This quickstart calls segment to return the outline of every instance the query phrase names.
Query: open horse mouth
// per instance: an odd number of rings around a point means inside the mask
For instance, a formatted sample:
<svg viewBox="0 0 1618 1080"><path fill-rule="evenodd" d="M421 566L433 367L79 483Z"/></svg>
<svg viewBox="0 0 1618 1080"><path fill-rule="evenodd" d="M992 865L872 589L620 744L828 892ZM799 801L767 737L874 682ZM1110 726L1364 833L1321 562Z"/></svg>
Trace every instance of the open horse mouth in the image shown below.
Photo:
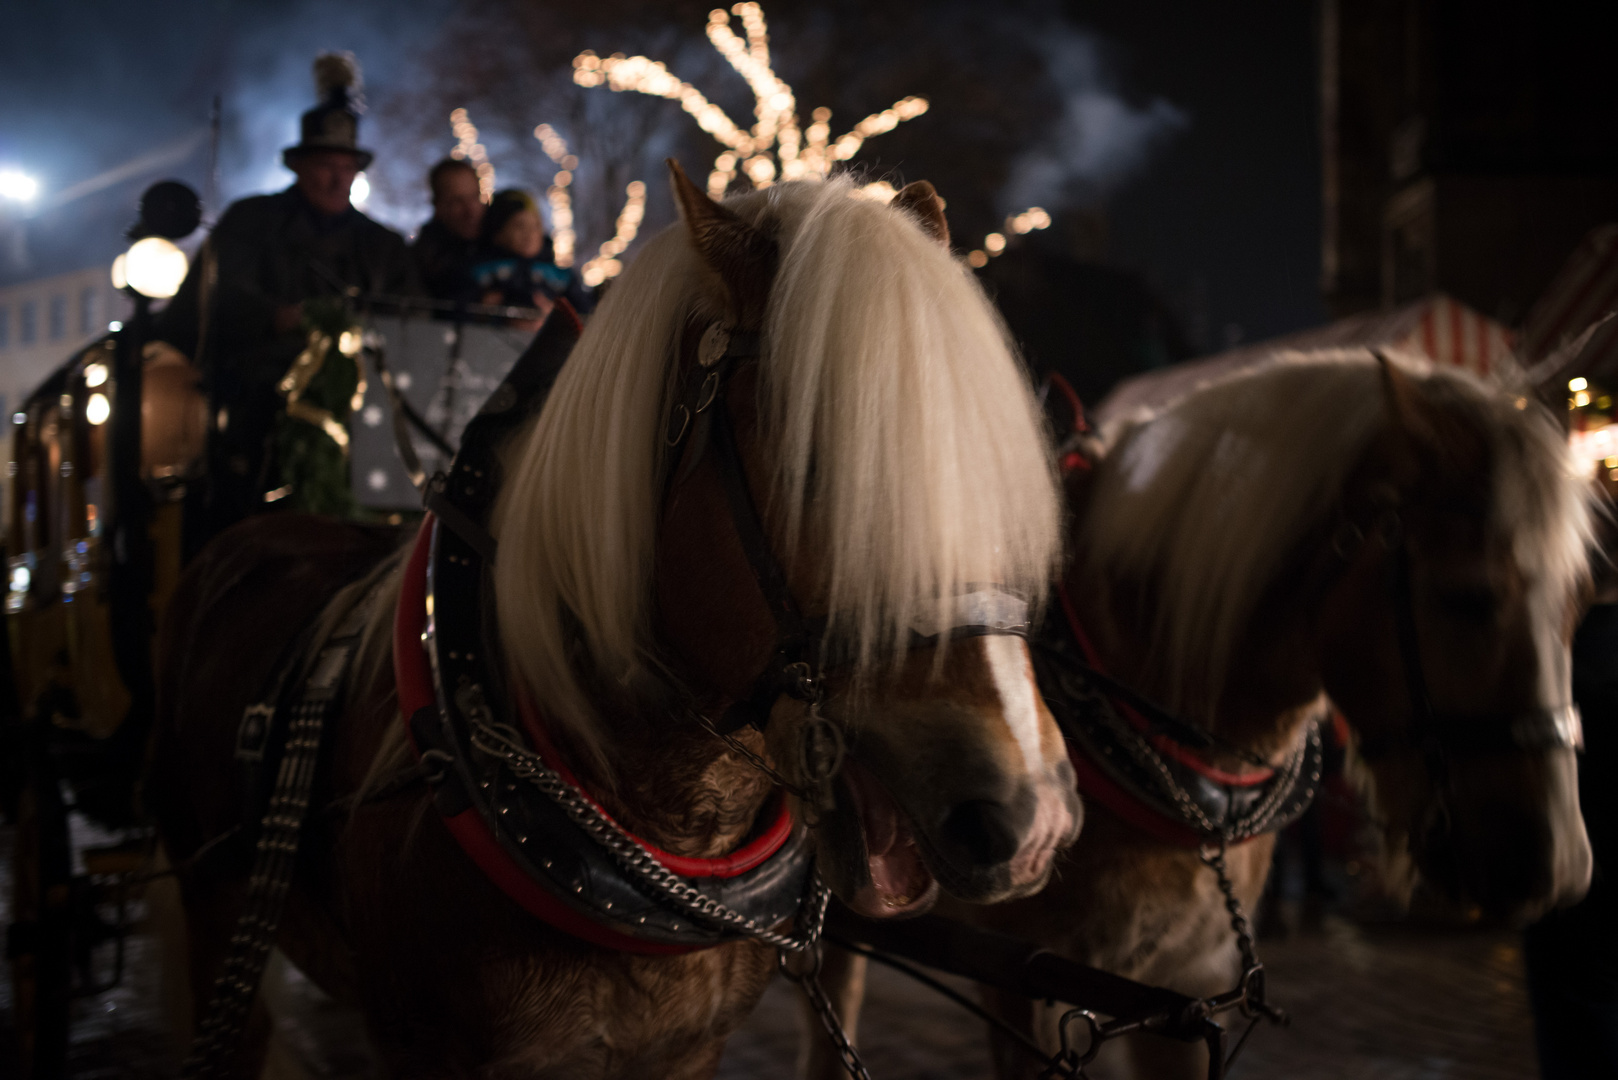
<svg viewBox="0 0 1618 1080"><path fill-rule="evenodd" d="M854 912L874 919L925 911L935 901L939 885L925 864L905 815L880 782L851 756L843 764L843 789L847 791L859 816L866 859L867 879L846 902Z"/></svg>

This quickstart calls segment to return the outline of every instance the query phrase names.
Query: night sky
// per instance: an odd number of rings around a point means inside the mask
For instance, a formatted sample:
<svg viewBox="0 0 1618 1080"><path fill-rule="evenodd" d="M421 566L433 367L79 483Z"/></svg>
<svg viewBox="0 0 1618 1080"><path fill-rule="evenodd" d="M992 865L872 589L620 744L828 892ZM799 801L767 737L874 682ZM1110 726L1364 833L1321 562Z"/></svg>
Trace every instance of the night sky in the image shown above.
<svg viewBox="0 0 1618 1080"><path fill-rule="evenodd" d="M426 144L397 106L419 92L423 65L446 66L443 52L464 9L443 0L319 4L164 0L152 3L84 1L8 5L0 44L0 168L18 168L41 179L43 194L27 223L26 262L0 267L0 284L111 260L143 186L169 174L203 187L207 173L207 123L213 94L223 95L220 199L277 189L289 181L278 154L294 137L298 113L313 104L308 65L317 51L350 48L361 57L371 109L361 140L385 154L409 141L408 172L452 146L446 124L440 142ZM1182 321L1193 346L1211 350L1238 336L1248 342L1317 323L1325 317L1317 293L1319 234L1318 107L1314 5L1268 0L1218 5L1160 0L1027 5L1010 28L1061 25L1061 39L1079 43L1090 102L1156 127L1120 159L1100 166L1106 181L1091 186L1106 227L1105 259L1142 277ZM170 151L161 168L52 208L53 195L145 153ZM425 200L409 185L385 187L371 212L406 232L427 215ZM815 74L794 67L792 29L814 25L801 1L771 26L778 68L798 85ZM1069 161L1072 150L1047 127L1031 135L1026 150ZM886 155L870 142L884 168L906 169L894 148L915 145L891 135ZM0 207L0 230L18 229L17 210ZM1053 35L1029 29L1031 50ZM995 19L996 8L982 7L971 17ZM829 55L823 29L816 56ZM689 34L700 42L700 12Z"/></svg>

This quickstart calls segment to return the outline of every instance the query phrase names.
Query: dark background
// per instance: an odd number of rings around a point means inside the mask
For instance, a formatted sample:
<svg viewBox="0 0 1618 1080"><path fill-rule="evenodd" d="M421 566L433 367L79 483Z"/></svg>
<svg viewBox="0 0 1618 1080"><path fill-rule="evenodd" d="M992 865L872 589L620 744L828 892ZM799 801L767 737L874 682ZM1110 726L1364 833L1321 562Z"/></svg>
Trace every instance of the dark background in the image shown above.
<svg viewBox="0 0 1618 1080"><path fill-rule="evenodd" d="M1037 198L1058 220L1041 242L1122 274L1109 279L1134 306L1160 312L1173 356L1274 335L1321 321L1316 7L1278 0L1212 5L1164 0L1014 4L801 2L767 3L776 70L795 88L801 110L831 105L835 131L911 92L933 100L930 113L868 142L854 164L872 177L931 178L946 195L959 247L972 247L1008 213ZM646 52L704 90L740 123L750 120L747 90L701 36L710 2L554 4L489 0L332 4L194 0L136 4L86 0L9 6L0 43L0 164L39 176L44 191L32 209L0 209L0 284L110 261L144 185L173 174L208 194L210 217L232 198L286 185L278 150L294 141L298 113L314 104L308 65L319 50L352 49L363 64L369 105L361 140L378 151L369 213L408 233L428 215L420 171L453 146L446 114L460 104L471 109L504 184L543 187L552 169L526 132L543 120L562 128L585 159L575 186L583 250L605 239L626 179L652 182L647 232L671 219L657 159L671 152L704 173L717 147L671 102L572 87L566 61L579 50ZM60 206L51 203L62 191L140 156L166 150L158 165ZM208 127L211 98L223 101L216 187L209 187Z"/></svg>

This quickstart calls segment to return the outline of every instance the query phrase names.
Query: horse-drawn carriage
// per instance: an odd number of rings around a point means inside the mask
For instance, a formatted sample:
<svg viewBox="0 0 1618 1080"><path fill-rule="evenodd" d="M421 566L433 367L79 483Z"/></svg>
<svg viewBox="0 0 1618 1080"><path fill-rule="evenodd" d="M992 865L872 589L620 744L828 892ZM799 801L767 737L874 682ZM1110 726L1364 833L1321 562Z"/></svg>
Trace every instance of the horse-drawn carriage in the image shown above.
<svg viewBox="0 0 1618 1080"><path fill-rule="evenodd" d="M580 1075L704 1076L777 967L802 983L836 1047L829 1064L862 1074L836 1019L859 995L818 981L822 941L964 973L990 988L1008 1075L1076 1076L1117 1038L1174 1045L1172 1069L1219 1077L1227 1061L1218 1012L1269 1013L1246 916L1267 871L1266 831L1295 811L1319 765L1311 730L1324 692L1345 703L1385 800L1387 827L1438 880L1504 911L1538 910L1583 886L1589 858L1570 785L1572 725L1555 635L1588 538L1587 510L1544 418L1470 380L1356 353L1279 362L1113 431L1103 459L1071 447L1063 490L1032 395L986 299L949 255L940 199L914 184L888 207L852 197L843 183L797 184L719 206L675 173L683 222L650 243L583 334L560 308L467 426L465 442L427 490L428 514L407 545L288 515L216 543L179 583L166 634L150 787L192 916L193 972L215 982L189 1075L228 1075L252 1062L253 992L272 943L318 982L362 1005L383 1063L451 1074L504 1065ZM943 891L963 921L911 920ZM34 456L30 476L63 478L62 458ZM108 626L117 627L119 585L110 575ZM853 912L824 917L831 892Z"/></svg>
<svg viewBox="0 0 1618 1080"><path fill-rule="evenodd" d="M131 899L149 876L156 839L142 793L153 721L155 633L189 554L199 546L196 507L206 495L209 407L194 368L171 349L151 348L147 299L136 292L137 313L126 324L75 351L6 418L8 470L0 512L8 646L0 655L0 808L17 827L11 855L12 892L6 938L17 1032L26 1076L63 1076L71 1001L105 992L122 978ZM419 299L366 300L349 306L373 369L389 354L397 403L415 421L412 443L429 469L448 464L447 448L533 335L509 325L535 312L478 307L446 313ZM366 516L381 520L419 513L420 497L397 453L387 388L375 378L359 395L349 456L357 500Z"/></svg>

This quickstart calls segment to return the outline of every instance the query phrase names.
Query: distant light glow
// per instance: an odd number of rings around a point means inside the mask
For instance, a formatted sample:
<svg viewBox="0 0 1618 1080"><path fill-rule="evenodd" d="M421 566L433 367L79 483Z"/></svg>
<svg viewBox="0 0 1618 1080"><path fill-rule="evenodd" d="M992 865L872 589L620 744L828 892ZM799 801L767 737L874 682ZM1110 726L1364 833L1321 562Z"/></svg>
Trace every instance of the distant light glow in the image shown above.
<svg viewBox="0 0 1618 1080"><path fill-rule="evenodd" d="M85 385L89 388L94 388L103 385L107 380L109 372L107 367L104 363L96 362L85 366Z"/></svg>
<svg viewBox="0 0 1618 1080"><path fill-rule="evenodd" d="M726 11L719 7L710 12L706 33L710 42L753 91L755 123L749 131L740 127L696 88L671 73L664 63L642 56L614 55L603 57L587 49L573 58L574 82L580 86L641 93L678 101L699 127L722 145L708 178L708 195L719 199L739 175L760 189L777 181L826 177L835 163L854 157L866 140L928 111L927 99L911 96L860 121L851 131L835 140L831 139L830 110L823 107L811 111L812 124L802 129L794 92L772 69L766 21L760 4L746 0ZM731 28L732 13L740 19L746 39Z"/></svg>
<svg viewBox="0 0 1618 1080"><path fill-rule="evenodd" d="M885 204L890 203L897 194L892 184L884 180L880 180L856 188L853 193L857 197Z"/></svg>
<svg viewBox="0 0 1618 1080"><path fill-rule="evenodd" d="M38 181L16 169L0 170L0 198L26 203L32 201L38 194L39 186Z"/></svg>
<svg viewBox="0 0 1618 1080"><path fill-rule="evenodd" d="M1568 382L1568 389L1571 391L1582 391L1588 389L1588 382L1586 378L1582 377L1575 377Z"/></svg>
<svg viewBox="0 0 1618 1080"><path fill-rule="evenodd" d="M109 332L120 332L123 328L122 321L114 320L108 323L108 328Z"/></svg>
<svg viewBox="0 0 1618 1080"><path fill-rule="evenodd" d="M546 154L558 167L551 186L547 189L546 196L551 212L553 258L556 265L564 268L571 267L575 258L576 237L570 187L580 160L571 153L565 141L556 130L548 124L540 124L532 132Z"/></svg>
<svg viewBox="0 0 1618 1080"><path fill-rule="evenodd" d="M479 183L481 200L486 204L491 201L496 185L496 175L494 167L488 158L485 146L480 142L478 129L471 121L466 108L456 108L450 115L452 130L459 142L451 152L450 157L471 161Z"/></svg>
<svg viewBox="0 0 1618 1080"><path fill-rule="evenodd" d="M112 284L114 288L121 291L128 286L127 273L127 257L125 253L120 253L113 261L110 274ZM115 326L108 324L111 329L121 329L121 323Z"/></svg>
<svg viewBox="0 0 1618 1080"><path fill-rule="evenodd" d="M644 215L646 185L637 179L626 186L626 202L617 219L614 237L601 245L597 256L584 265L581 276L586 285L594 287L620 273L624 266L618 258L635 238Z"/></svg>
<svg viewBox="0 0 1618 1080"><path fill-rule="evenodd" d="M110 415L110 401L104 393L95 393L89 398L85 408L85 418L92 425L100 425L106 422Z"/></svg>
<svg viewBox="0 0 1618 1080"><path fill-rule="evenodd" d="M151 299L165 299L173 297L178 291L188 269L188 260L184 252L171 241L163 237L151 236L135 242L126 254L124 269L128 285L136 292Z"/></svg>
<svg viewBox="0 0 1618 1080"><path fill-rule="evenodd" d="M357 173L351 186L350 201L354 206L363 209L369 199L371 192L371 186L364 171Z"/></svg>
<svg viewBox="0 0 1618 1080"><path fill-rule="evenodd" d="M22 425L26 423L27 419L26 412L19 411L12 414L12 422L17 425Z"/></svg>

